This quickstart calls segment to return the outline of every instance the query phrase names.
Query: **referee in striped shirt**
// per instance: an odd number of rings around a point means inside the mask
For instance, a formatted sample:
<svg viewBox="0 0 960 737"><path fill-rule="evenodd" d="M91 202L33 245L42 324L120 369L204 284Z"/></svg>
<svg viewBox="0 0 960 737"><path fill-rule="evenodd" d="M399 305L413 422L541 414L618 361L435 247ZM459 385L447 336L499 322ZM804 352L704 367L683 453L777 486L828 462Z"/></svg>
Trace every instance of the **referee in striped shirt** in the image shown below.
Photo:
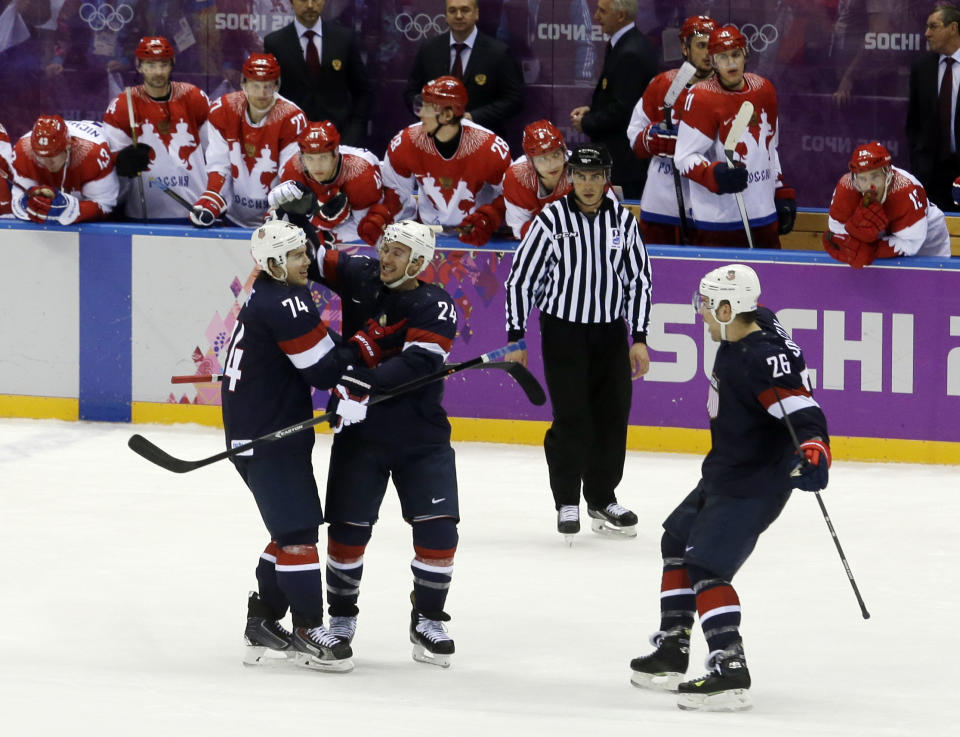
<svg viewBox="0 0 960 737"><path fill-rule="evenodd" d="M519 244L506 285L506 320L509 341L522 338L531 307L539 307L544 371L553 410L553 422L543 439L551 486L558 515L558 531L568 536L580 531L579 510L581 487L594 532L632 537L636 535L637 515L618 503L614 492L623 475L632 382L650 369L646 341L651 302L651 269L635 217L619 203L609 189L612 159L604 144L591 143L575 148L567 163L574 189L566 196L545 206ZM505 356L526 365L526 351ZM627 325L634 343L629 347Z"/></svg>

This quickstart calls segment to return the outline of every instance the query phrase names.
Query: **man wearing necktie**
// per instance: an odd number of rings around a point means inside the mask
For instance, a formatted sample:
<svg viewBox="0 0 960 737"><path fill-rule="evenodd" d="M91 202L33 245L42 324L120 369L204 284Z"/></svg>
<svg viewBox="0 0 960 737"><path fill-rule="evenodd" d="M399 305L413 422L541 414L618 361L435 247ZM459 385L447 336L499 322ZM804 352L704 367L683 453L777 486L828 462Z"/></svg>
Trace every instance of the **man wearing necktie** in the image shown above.
<svg viewBox="0 0 960 737"><path fill-rule="evenodd" d="M294 22L264 37L264 49L278 59L282 70L280 94L300 106L311 121L331 120L341 133L343 144L361 147L365 141L371 94L367 73L360 54L359 45L351 30L320 18L327 0L290 0L295 17Z"/></svg>
<svg viewBox="0 0 960 737"><path fill-rule="evenodd" d="M931 51L912 65L910 77L910 92L906 128L910 149L911 170L924 186L929 199L946 211L960 211L951 193L954 180L960 175L960 157L958 153L960 117L957 113L957 99L960 86L960 11L952 4L937 5L927 20L925 35Z"/></svg>
<svg viewBox="0 0 960 737"><path fill-rule="evenodd" d="M479 16L478 0L445 0L446 20L450 31L422 42L417 52L404 93L404 99L412 112L413 101L428 81L444 76L452 76L461 80L466 87L469 101L465 118L504 136L506 132L505 122L516 115L522 107L523 81L520 68L505 44L479 31L476 26Z"/></svg>
<svg viewBox="0 0 960 737"><path fill-rule="evenodd" d="M612 183L620 187L625 198L639 200L643 192L648 161L638 159L633 153L626 133L634 107L658 69L656 58L650 43L645 36L636 29L637 0L598 0L594 20L609 38L601 74L589 106L578 106L571 111L570 120L572 127L588 136L593 142L605 144L613 157Z"/></svg>

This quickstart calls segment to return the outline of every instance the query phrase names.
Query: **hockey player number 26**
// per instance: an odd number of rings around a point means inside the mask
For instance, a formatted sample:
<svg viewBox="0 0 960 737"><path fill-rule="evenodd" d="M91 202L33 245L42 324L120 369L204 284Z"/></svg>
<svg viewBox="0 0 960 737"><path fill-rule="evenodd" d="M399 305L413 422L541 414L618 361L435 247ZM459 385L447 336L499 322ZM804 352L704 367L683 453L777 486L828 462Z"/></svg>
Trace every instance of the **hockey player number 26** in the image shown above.
<svg viewBox="0 0 960 737"><path fill-rule="evenodd" d="M791 373L791 365L786 354L781 353L776 356L771 356L767 357L766 362L771 365L773 377L778 378L790 373Z"/></svg>

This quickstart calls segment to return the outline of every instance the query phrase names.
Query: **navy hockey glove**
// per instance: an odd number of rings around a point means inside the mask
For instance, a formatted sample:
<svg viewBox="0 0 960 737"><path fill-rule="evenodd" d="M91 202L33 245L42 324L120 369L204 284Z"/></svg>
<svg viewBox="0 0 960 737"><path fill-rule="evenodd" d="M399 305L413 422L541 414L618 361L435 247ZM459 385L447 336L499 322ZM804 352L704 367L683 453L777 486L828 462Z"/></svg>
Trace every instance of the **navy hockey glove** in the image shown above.
<svg viewBox="0 0 960 737"><path fill-rule="evenodd" d="M789 234L793 229L797 213L797 208L794 189L790 187L781 187L775 190L775 205L778 221L778 233L781 235Z"/></svg>
<svg viewBox="0 0 960 737"><path fill-rule="evenodd" d="M368 320L363 331L358 331L348 341L357 346L360 357L368 368L372 368L379 364L383 357L391 355L399 351L405 341L405 327L408 320L405 318L395 323L383 327L372 319Z"/></svg>
<svg viewBox="0 0 960 737"><path fill-rule="evenodd" d="M126 178L132 178L138 176L139 173L148 169L150 164L150 153L151 149L148 145L141 143L134 145L130 145L120 150L117 154L115 166L117 175Z"/></svg>
<svg viewBox="0 0 960 737"><path fill-rule="evenodd" d="M320 206L316 216L320 222L320 227L330 230L334 228L346 220L349 216L351 212L346 195L342 190L335 195Z"/></svg>
<svg viewBox="0 0 960 737"><path fill-rule="evenodd" d="M747 188L748 180L748 172L746 168L741 166L730 166L724 162L718 162L713 165L713 172L717 187L717 194L732 194L741 192Z"/></svg>
<svg viewBox="0 0 960 737"><path fill-rule="evenodd" d="M800 448L803 452L803 456L797 455L790 474L793 487L808 491L819 491L827 487L829 470L832 460L829 447L826 442L818 439L812 439L801 443Z"/></svg>
<svg viewBox="0 0 960 737"><path fill-rule="evenodd" d="M334 432L339 433L343 428L363 421L366 417L371 385L349 370L340 378L333 391L333 395L337 400L332 410L336 416L336 421L334 425Z"/></svg>

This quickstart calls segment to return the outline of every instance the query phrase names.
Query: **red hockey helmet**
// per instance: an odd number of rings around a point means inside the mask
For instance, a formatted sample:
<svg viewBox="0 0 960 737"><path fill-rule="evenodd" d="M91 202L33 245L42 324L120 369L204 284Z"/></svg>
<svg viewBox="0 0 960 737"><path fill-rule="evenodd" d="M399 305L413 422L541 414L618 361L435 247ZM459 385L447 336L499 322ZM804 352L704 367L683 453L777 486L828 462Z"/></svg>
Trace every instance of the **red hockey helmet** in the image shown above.
<svg viewBox="0 0 960 737"><path fill-rule="evenodd" d="M281 68L275 56L271 54L251 54L242 67L242 73L245 78L253 80L264 81L268 81L279 80L281 73Z"/></svg>
<svg viewBox="0 0 960 737"><path fill-rule="evenodd" d="M523 132L522 147L525 154L529 158L545 154L558 149L566 150L565 142L561 131L548 120L542 119L526 125Z"/></svg>
<svg viewBox="0 0 960 737"><path fill-rule="evenodd" d="M316 154L330 152L337 152L340 142L340 135L334 124L330 121L310 122L308 127L298 140L300 151L305 154Z"/></svg>
<svg viewBox="0 0 960 737"><path fill-rule="evenodd" d="M853 150L849 163L849 170L853 173L857 173L869 171L880 168L890 167L892 163L891 155L883 145L876 141L873 141L862 145Z"/></svg>
<svg viewBox="0 0 960 737"><path fill-rule="evenodd" d="M66 123L60 115L43 115L38 118L32 129L30 142L33 153L42 157L50 157L67 151L69 135Z"/></svg>
<svg viewBox="0 0 960 737"><path fill-rule="evenodd" d="M718 26L716 21L708 16L702 15L688 17L683 24L679 34L681 41L687 41L691 36L696 35L710 36L713 31L717 29Z"/></svg>
<svg viewBox="0 0 960 737"><path fill-rule="evenodd" d="M747 49L747 43L746 39L740 31L733 25L727 25L715 29L710 34L708 44L708 53L711 55L726 52L738 48Z"/></svg>
<svg viewBox="0 0 960 737"><path fill-rule="evenodd" d="M421 93L421 102L432 104L442 109L450 107L456 117L462 117L465 113L468 100L468 93L463 83L454 76L441 76L424 84Z"/></svg>
<svg viewBox="0 0 960 737"><path fill-rule="evenodd" d="M135 52L135 57L139 60L173 60L175 55L174 49L168 40L161 36L148 36L141 38Z"/></svg>

